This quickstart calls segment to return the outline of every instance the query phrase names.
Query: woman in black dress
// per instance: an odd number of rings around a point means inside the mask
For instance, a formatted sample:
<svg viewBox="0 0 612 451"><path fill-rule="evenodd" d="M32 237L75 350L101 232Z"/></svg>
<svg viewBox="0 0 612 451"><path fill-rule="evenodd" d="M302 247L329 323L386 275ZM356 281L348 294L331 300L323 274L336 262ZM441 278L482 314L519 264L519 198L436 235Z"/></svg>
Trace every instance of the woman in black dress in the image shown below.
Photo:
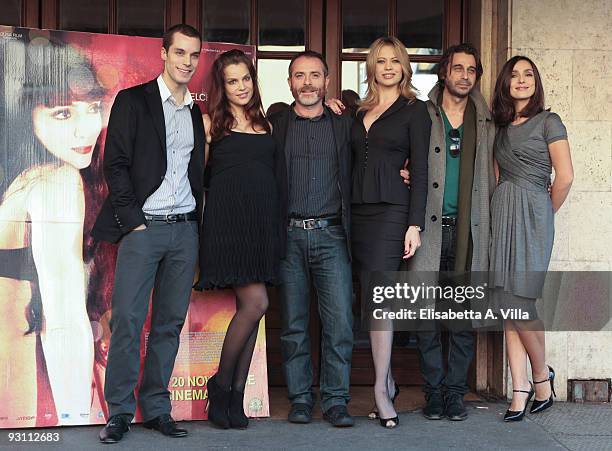
<svg viewBox="0 0 612 451"><path fill-rule="evenodd" d="M361 275L362 290L374 284L372 273L380 271L398 271L403 260L412 257L421 243L419 233L424 226L427 191L427 160L431 123L424 101L417 100L411 81L412 73L406 49L397 38L378 38L370 47L366 62L368 89L367 94L358 111L351 138L354 158L352 196L352 251L355 264ZM380 416L381 426L394 428L399 421L392 403L399 390L393 379L390 368L393 333L391 322L378 323L369 331L376 378L374 388L377 412L373 412L372 416ZM409 189L398 175L406 160L410 160L411 184Z"/></svg>
<svg viewBox="0 0 612 451"><path fill-rule="evenodd" d="M243 407L245 385L257 336L259 322L268 307L266 284L276 283L279 260L279 198L274 171L275 142L271 135L271 128L264 116L254 67L251 60L240 50L231 50L220 55L214 64L208 115L203 116L207 142L207 165L205 177L208 191L204 213L200 255L200 280L196 285L196 289L216 289L231 288L236 296L236 312L229 325L223 345L218 371L208 382L209 406L209 420L220 427L246 428L248 423Z"/></svg>

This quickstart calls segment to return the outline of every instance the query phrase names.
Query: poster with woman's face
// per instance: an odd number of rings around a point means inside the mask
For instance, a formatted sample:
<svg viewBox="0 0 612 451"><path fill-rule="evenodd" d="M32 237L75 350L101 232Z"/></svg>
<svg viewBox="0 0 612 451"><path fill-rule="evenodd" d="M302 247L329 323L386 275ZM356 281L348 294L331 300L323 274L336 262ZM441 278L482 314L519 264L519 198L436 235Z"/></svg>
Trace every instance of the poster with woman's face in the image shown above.
<svg viewBox="0 0 612 451"><path fill-rule="evenodd" d="M0 26L0 428L11 428L104 423L108 412L102 395L110 334L109 323L116 245L93 241L90 232L107 192L102 171L106 125L112 103L119 90L150 81L162 72L161 39L31 29ZM207 396L206 381L216 371L224 334L234 310L234 299L229 292L193 293L170 386L175 420L204 419ZM245 395L245 407L251 416L268 416L265 334L260 332ZM199 67L188 88L205 111L209 76L215 56L234 47L253 55L253 47L204 42ZM148 331L148 321L141 336L141 359L145 356Z"/></svg>

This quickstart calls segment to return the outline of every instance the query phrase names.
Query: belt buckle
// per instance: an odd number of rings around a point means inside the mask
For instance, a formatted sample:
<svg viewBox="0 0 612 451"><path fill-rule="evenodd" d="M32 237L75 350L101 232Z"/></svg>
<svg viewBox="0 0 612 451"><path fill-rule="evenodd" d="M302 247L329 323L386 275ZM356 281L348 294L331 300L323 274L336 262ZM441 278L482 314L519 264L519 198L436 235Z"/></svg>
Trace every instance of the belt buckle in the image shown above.
<svg viewBox="0 0 612 451"><path fill-rule="evenodd" d="M452 217L444 217L443 215L442 220L442 227L451 227L456 225L456 218Z"/></svg>
<svg viewBox="0 0 612 451"><path fill-rule="evenodd" d="M304 219L303 222L303 229L306 230L311 230L315 228L316 224L316 219Z"/></svg>
<svg viewBox="0 0 612 451"><path fill-rule="evenodd" d="M176 223L178 220L178 215L176 214L166 214L165 217L165 222L169 224L174 223Z"/></svg>

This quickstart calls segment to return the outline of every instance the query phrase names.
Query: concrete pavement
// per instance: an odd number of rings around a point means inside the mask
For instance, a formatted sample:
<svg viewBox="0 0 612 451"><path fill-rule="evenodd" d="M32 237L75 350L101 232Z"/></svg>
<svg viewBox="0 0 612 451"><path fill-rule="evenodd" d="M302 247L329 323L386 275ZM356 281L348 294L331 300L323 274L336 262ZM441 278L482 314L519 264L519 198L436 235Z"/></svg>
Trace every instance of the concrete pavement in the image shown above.
<svg viewBox="0 0 612 451"><path fill-rule="evenodd" d="M400 424L395 430L384 430L377 421L358 416L355 428L338 429L319 419L308 425L294 425L279 419L252 420L249 428L244 431L214 429L208 422L184 422L180 424L191 432L187 438L173 440L135 424L120 444L103 445L98 442L98 426L59 428L40 430L60 433L61 443L36 443L8 444L8 430L0 431L0 449L42 449L87 450L91 449L118 450L231 450L236 449L291 450L388 450L408 449L429 450L451 449L492 450L518 449L526 450L612 450L612 406L608 404L574 404L558 402L548 411L539 415L528 416L520 423L503 423L501 419L507 407L507 403L497 402L471 401L466 403L470 416L466 422L452 422L447 420L431 421L424 419L419 410L400 413Z"/></svg>

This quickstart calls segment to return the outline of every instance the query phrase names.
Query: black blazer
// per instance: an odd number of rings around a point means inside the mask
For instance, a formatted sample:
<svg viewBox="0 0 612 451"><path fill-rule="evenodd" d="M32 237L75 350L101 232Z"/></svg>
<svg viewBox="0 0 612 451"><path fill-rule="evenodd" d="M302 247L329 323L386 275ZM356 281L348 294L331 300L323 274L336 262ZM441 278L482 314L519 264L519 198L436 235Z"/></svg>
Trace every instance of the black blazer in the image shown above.
<svg viewBox="0 0 612 451"><path fill-rule="evenodd" d="M425 102L417 100L410 104L405 97L400 96L371 126L367 134L363 124L364 110L358 113L351 135L354 164L352 189L353 203L357 204L381 202L409 206L408 225L417 225L424 228L428 183L428 156L431 126L431 122ZM405 185L399 173L406 159L410 161L410 189Z"/></svg>
<svg viewBox="0 0 612 451"><path fill-rule="evenodd" d="M110 115L104 152L104 174L109 190L109 194L102 207L92 231L94 238L115 243L123 236L145 221L142 207L147 198L159 188L167 170L165 122L159 88L156 79L147 83L119 91L113 104ZM201 223L202 211L204 156L204 132L201 111L195 102L191 110L194 135L194 144L188 168L188 177L193 195L196 202L196 209Z"/></svg>
<svg viewBox="0 0 612 451"><path fill-rule="evenodd" d="M342 224L345 231L348 255L351 256L350 233L351 176L351 165L350 132L353 120L348 116L337 115L325 106L326 112L332 118L331 122L334 136L337 154L339 183L342 205ZM277 142L276 175L279 187L281 206L281 229L280 233L281 241L281 258L286 255L287 230L288 222L288 200L289 184L285 148L286 139L292 110L288 108L274 114L268 118L273 127L273 136Z"/></svg>

